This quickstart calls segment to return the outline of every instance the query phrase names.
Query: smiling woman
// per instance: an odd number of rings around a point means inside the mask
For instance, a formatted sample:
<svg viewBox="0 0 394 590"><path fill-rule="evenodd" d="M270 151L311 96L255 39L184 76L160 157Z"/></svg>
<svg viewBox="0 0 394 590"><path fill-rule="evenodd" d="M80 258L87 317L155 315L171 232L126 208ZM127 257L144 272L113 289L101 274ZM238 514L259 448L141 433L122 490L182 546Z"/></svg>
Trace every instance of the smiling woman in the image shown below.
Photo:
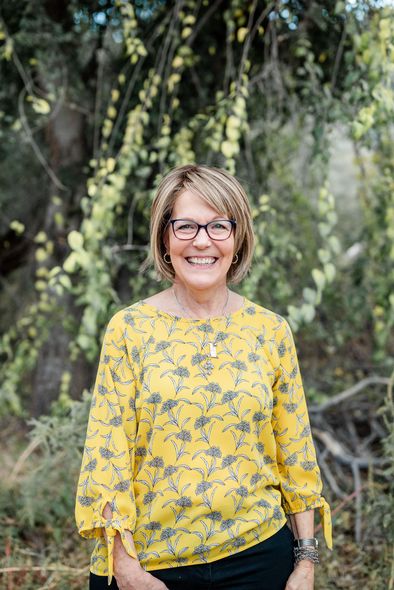
<svg viewBox="0 0 394 590"><path fill-rule="evenodd" d="M331 546L330 509L321 494L321 484L294 343L289 326L283 318L231 291L227 285L241 281L250 268L254 240L251 214L247 196L240 183L223 169L192 165L175 168L161 182L152 206L151 229L151 259L161 277L171 280L172 286L117 313L110 321L105 337L93 396L76 505L76 518L80 534L97 540L91 562L90 589L106 588L106 576L112 589L127 590L201 590L214 586L227 590L313 590L313 567L318 557L313 518L314 508L319 508L327 544ZM292 532L286 525L286 514L292 525ZM294 535L298 542L293 551Z"/></svg>
<svg viewBox="0 0 394 590"><path fill-rule="evenodd" d="M159 186L156 197L152 206L151 229L151 255L156 268L160 276L173 282L175 275L174 268L163 259L169 245L164 238L168 237L168 225L171 219L176 219L182 217L178 214L180 209L179 199L185 192L189 192L189 201L193 208L187 215L188 220L200 221L191 215L193 211L203 215L199 208L202 204L210 209L206 213L212 217L204 222L216 219L227 219L236 222L236 228L233 234L235 252L238 256L236 263L229 268L227 279L228 284L240 282L249 269L253 253L254 237L249 201L241 184L232 176L225 171L215 168L203 166L182 166L169 172Z"/></svg>

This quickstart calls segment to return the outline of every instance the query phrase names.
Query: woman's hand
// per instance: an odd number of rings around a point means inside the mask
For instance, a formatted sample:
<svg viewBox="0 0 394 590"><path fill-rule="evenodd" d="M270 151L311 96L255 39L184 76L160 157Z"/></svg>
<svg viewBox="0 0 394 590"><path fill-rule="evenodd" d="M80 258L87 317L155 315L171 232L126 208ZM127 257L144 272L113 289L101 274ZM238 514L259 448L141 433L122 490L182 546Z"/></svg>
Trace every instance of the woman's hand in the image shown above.
<svg viewBox="0 0 394 590"><path fill-rule="evenodd" d="M117 561L114 573L119 590L168 590L165 584L144 570L140 565L138 561L127 555Z"/></svg>
<svg viewBox="0 0 394 590"><path fill-rule="evenodd" d="M307 560L301 560L295 567L293 572L288 579L285 590L313 590L314 586L314 565L311 561Z"/></svg>

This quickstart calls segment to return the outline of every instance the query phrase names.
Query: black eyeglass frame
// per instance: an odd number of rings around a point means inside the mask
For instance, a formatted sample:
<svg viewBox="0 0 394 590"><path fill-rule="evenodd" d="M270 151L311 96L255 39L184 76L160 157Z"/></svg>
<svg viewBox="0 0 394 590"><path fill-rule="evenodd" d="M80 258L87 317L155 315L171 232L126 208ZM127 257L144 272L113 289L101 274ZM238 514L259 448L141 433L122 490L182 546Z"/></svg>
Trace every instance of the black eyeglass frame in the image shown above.
<svg viewBox="0 0 394 590"><path fill-rule="evenodd" d="M205 224L200 224L193 220L189 219L185 219L181 218L182 219L170 219L167 223L171 224L174 235L176 238L182 241L188 241L196 238L201 229L204 228L209 238L215 241L224 241L229 239L236 226L236 221L228 219L220 219L214 220ZM197 230L194 236L186 238L180 238L175 232L174 224L179 221L187 221L197 225ZM212 237L208 230L208 225L215 223L222 222L224 221L231 224L231 229L229 234L227 237L223 238Z"/></svg>

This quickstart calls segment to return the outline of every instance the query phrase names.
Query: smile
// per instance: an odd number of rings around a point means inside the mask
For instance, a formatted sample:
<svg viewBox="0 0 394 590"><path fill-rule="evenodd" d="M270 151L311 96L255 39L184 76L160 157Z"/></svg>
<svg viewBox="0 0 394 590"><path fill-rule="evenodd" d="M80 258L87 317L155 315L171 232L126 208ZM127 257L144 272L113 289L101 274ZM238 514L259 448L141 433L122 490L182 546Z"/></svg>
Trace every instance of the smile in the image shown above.
<svg viewBox="0 0 394 590"><path fill-rule="evenodd" d="M187 257L186 259L189 264L196 265L204 266L205 265L210 265L214 264L217 260L217 258L213 257Z"/></svg>

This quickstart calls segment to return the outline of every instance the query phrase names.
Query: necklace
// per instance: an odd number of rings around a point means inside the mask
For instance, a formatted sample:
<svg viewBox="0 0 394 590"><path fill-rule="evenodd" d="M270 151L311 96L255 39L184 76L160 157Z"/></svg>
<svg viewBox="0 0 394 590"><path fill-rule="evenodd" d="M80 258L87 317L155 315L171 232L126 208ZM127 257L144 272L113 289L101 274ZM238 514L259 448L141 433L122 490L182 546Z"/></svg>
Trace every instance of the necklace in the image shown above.
<svg viewBox="0 0 394 590"><path fill-rule="evenodd" d="M217 344L216 339L212 342L208 342L210 353L210 357L213 358L217 358L217 354L216 347ZM178 305L187 316L187 317L191 318L190 314L186 309L181 303L179 300L174 287L172 289L176 300ZM229 299L229 295L230 291L227 287L227 294L225 303L221 311L220 315L224 315L224 312L228 304Z"/></svg>

